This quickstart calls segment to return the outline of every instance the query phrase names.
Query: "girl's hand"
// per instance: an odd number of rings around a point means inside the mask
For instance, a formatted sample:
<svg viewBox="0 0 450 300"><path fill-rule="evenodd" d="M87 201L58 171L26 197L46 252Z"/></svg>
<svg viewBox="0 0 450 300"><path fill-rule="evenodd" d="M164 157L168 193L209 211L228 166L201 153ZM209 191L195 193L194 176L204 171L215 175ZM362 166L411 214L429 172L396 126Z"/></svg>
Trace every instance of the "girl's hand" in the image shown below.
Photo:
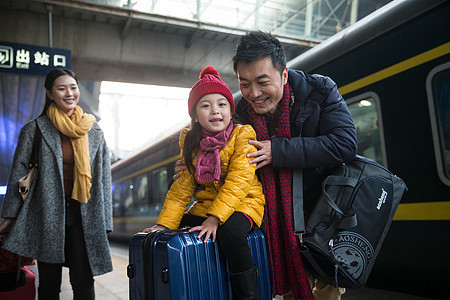
<svg viewBox="0 0 450 300"><path fill-rule="evenodd" d="M149 228L145 228L142 232L147 233L159 230L165 230L170 229L166 227L161 225L155 225Z"/></svg>
<svg viewBox="0 0 450 300"><path fill-rule="evenodd" d="M219 219L213 216L209 216L202 224L202 225L194 227L189 230L189 232L200 231L197 237L199 239L204 235L205 235L204 239L204 243L206 243L210 236L212 235L212 241L215 242L216 238L216 232L219 225Z"/></svg>

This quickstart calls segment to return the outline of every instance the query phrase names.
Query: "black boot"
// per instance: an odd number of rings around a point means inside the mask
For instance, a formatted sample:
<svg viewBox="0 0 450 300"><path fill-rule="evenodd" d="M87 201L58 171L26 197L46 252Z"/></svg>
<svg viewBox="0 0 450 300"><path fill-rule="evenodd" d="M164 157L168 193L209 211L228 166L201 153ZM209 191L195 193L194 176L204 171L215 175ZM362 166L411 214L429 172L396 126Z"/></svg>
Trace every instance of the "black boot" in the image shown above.
<svg viewBox="0 0 450 300"><path fill-rule="evenodd" d="M89 288L79 289L74 289L73 292L74 296L73 297L74 300L95 300L95 291L94 286L93 286Z"/></svg>
<svg viewBox="0 0 450 300"><path fill-rule="evenodd" d="M41 300L59 300L60 298L60 291L50 291L46 289L43 289L40 285L38 288L38 299Z"/></svg>
<svg viewBox="0 0 450 300"><path fill-rule="evenodd" d="M256 264L252 268L246 271L237 273L231 273L230 271L230 276L232 288L234 299L244 300L259 300L259 293L257 281L258 274L258 270Z"/></svg>

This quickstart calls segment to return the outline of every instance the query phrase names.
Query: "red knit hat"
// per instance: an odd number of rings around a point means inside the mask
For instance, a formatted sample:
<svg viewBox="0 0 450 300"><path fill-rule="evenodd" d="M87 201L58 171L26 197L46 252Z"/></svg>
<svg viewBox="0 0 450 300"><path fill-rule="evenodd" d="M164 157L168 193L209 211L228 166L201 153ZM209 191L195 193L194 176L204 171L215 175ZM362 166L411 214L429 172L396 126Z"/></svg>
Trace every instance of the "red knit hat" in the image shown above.
<svg viewBox="0 0 450 300"><path fill-rule="evenodd" d="M215 93L221 94L227 98L230 104L231 108L231 113L233 114L235 110L235 105L232 93L228 87L220 78L218 71L212 67L208 66L202 70L199 76L200 80L195 83L192 88L189 95L188 103L189 115L192 117L191 113L194 108L199 100L205 95Z"/></svg>

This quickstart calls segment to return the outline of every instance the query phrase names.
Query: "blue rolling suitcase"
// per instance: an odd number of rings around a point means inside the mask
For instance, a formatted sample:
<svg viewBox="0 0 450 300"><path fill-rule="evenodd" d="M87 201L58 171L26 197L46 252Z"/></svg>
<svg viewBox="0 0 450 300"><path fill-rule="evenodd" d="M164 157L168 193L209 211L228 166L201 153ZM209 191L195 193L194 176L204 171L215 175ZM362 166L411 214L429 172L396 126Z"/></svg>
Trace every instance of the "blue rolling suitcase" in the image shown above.
<svg viewBox="0 0 450 300"><path fill-rule="evenodd" d="M203 239L197 239L198 233L190 233L185 230L168 230L149 233L136 233L130 241L128 269L130 300L151 299L159 300L164 299L183 299L200 300L219 299L224 300L233 299L226 260L218 246L209 239L207 243L203 243ZM260 229L253 229L248 235L248 240L255 263L259 269L258 284L261 300L272 300L269 270L264 236Z"/></svg>

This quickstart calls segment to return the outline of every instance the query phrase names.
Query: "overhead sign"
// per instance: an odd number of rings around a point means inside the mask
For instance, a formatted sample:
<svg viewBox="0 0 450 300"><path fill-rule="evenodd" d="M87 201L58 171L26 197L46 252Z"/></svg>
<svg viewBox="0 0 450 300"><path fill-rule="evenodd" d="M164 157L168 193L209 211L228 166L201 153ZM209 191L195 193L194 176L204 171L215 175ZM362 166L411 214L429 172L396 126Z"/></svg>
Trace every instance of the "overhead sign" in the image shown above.
<svg viewBox="0 0 450 300"><path fill-rule="evenodd" d="M71 68L71 51L66 49L52 48L29 45L4 42L0 41L0 72L6 72L36 75L46 75L51 70L55 68Z"/></svg>

